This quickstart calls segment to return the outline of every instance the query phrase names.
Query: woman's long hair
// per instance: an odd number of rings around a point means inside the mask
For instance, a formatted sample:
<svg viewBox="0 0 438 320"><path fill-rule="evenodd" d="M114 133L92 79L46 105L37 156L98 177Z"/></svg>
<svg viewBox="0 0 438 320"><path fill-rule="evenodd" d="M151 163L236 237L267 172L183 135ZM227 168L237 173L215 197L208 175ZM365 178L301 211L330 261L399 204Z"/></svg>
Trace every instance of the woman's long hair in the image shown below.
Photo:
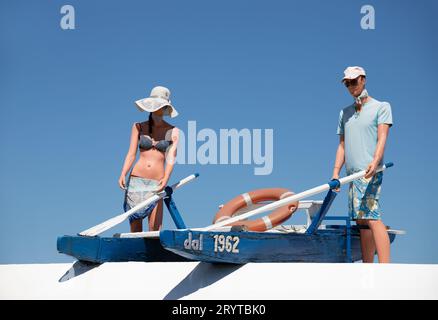
<svg viewBox="0 0 438 320"><path fill-rule="evenodd" d="M153 112L149 113L149 118L148 123L149 129L148 127L149 136L152 137L153 122L152 113Z"/></svg>

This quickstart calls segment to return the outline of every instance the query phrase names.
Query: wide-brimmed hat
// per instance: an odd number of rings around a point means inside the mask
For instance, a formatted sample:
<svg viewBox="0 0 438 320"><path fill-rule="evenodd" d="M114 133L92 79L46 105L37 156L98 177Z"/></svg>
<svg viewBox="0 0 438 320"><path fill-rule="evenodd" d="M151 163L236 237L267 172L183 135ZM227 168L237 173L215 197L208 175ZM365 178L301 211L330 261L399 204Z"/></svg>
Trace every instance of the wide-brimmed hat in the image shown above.
<svg viewBox="0 0 438 320"><path fill-rule="evenodd" d="M360 76L366 76L365 70L362 67L358 66L349 66L351 67L347 67L344 71L344 76L342 80L343 81L347 80L354 79Z"/></svg>
<svg viewBox="0 0 438 320"><path fill-rule="evenodd" d="M145 98L135 101L135 104L140 111L154 112L164 107L164 115L167 115L171 117L177 117L178 113L171 103L170 98L170 91L167 87L157 86L152 89L149 97Z"/></svg>

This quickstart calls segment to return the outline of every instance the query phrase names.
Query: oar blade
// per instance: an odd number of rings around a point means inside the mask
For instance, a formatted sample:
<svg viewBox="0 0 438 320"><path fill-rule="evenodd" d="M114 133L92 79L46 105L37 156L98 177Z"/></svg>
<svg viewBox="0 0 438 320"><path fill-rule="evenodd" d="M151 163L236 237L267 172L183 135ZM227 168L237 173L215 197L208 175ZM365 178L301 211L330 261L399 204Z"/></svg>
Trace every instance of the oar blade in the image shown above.
<svg viewBox="0 0 438 320"><path fill-rule="evenodd" d="M89 237L95 236L121 223L127 219L130 215L155 202L162 198L165 194L163 191L158 194L151 194L150 198L145 200L140 204L129 210L119 215L109 219L93 227L79 233L79 235L84 236L91 236Z"/></svg>
<svg viewBox="0 0 438 320"><path fill-rule="evenodd" d="M83 231L78 234L82 236L87 236L91 237L96 236L101 233L102 233L116 225L117 225L125 221L126 217L125 215L121 215L114 217L105 221L104 222L93 227Z"/></svg>

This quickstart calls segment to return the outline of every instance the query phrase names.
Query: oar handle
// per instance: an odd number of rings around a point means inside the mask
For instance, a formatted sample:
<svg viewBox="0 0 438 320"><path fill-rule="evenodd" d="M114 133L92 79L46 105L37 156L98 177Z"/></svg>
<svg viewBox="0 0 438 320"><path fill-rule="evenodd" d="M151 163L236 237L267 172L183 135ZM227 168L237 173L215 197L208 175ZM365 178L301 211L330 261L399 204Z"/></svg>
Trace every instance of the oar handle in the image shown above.
<svg viewBox="0 0 438 320"><path fill-rule="evenodd" d="M353 174L340 179L334 179L328 182L330 189L334 189L338 188L342 185L353 181L366 175L366 169L361 171ZM383 165L379 166L376 171L376 173L381 172L388 168L392 167L394 165L392 162L388 162Z"/></svg>
<svg viewBox="0 0 438 320"><path fill-rule="evenodd" d="M199 173L196 173L182 179L178 182L172 185L171 188L174 190L191 181L199 177Z"/></svg>
<svg viewBox="0 0 438 320"><path fill-rule="evenodd" d="M389 162L385 164L385 167L388 168L393 166L394 164L391 162Z"/></svg>
<svg viewBox="0 0 438 320"><path fill-rule="evenodd" d="M340 179L339 180L342 186L342 184L344 184L349 183L360 178L364 177L366 174L366 170L363 170L358 172ZM388 163L382 165L377 168L376 173L381 172L388 168L392 167L394 165L392 162L388 162Z"/></svg>

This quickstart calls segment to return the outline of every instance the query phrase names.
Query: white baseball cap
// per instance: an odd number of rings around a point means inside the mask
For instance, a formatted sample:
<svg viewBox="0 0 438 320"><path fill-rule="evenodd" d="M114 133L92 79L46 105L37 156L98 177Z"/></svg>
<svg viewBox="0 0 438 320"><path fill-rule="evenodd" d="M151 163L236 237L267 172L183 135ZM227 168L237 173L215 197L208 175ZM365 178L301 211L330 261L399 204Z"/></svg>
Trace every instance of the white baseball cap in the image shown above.
<svg viewBox="0 0 438 320"><path fill-rule="evenodd" d="M171 103L170 98L170 91L167 87L158 86L153 88L149 97L135 101L135 104L140 111L154 112L159 109L164 108L164 115L167 115L171 117L177 117L178 113L175 108Z"/></svg>
<svg viewBox="0 0 438 320"><path fill-rule="evenodd" d="M347 67L344 71L344 76L342 80L343 81L349 79L354 79L360 76L366 76L365 70L362 67L358 66L349 66L351 67Z"/></svg>

